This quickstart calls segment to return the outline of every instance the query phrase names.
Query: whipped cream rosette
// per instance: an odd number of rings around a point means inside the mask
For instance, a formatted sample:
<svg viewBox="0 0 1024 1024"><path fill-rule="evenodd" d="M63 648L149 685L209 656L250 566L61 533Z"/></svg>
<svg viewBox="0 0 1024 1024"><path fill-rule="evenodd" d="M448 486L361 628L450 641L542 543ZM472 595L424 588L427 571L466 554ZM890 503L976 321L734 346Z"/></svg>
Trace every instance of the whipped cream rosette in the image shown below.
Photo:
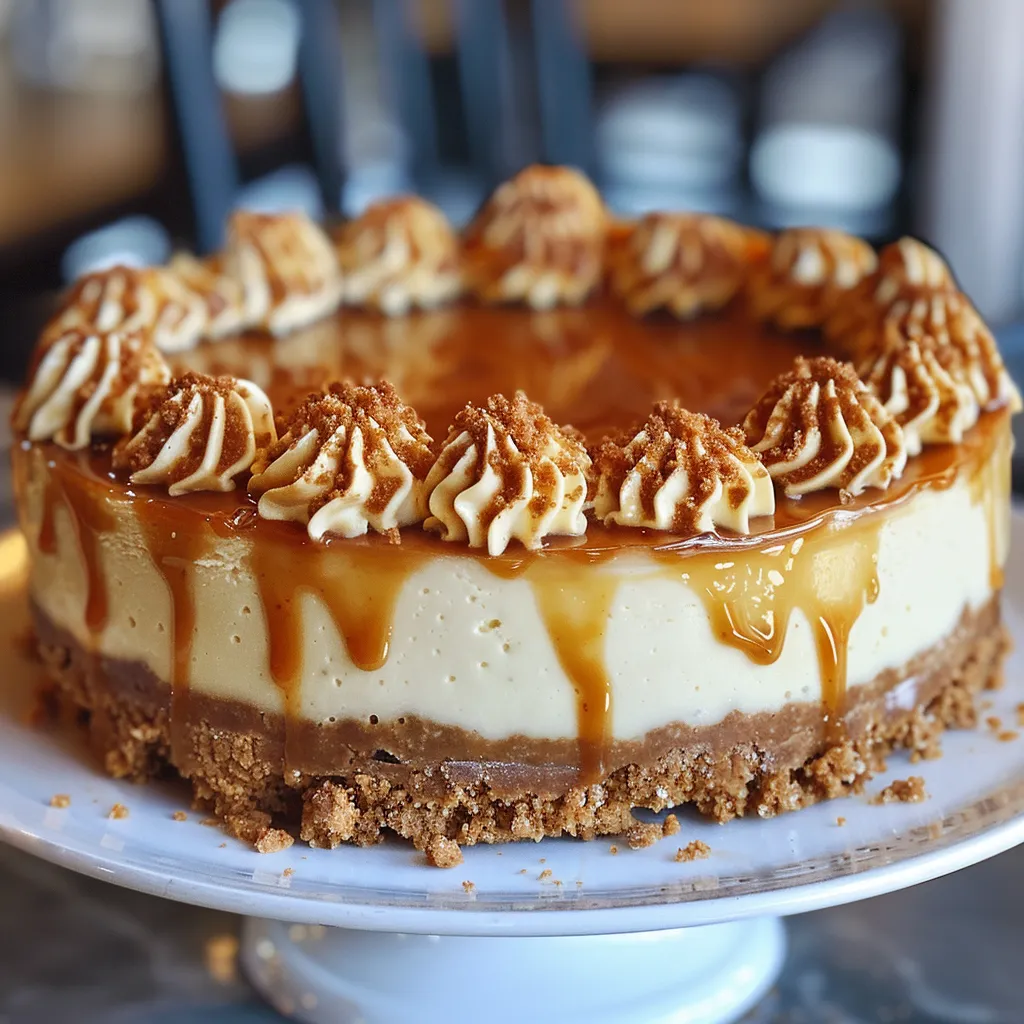
<svg viewBox="0 0 1024 1024"><path fill-rule="evenodd" d="M170 369L149 337L143 333L94 332L80 328L70 328L43 341L36 355L26 388L15 410L13 426L31 441L51 440L68 449L85 449L94 438L121 436L131 430L136 410L152 391L160 388L170 380Z"/></svg>
<svg viewBox="0 0 1024 1024"><path fill-rule="evenodd" d="M189 372L170 383L162 393L155 395L136 433L114 447L113 467L127 472L132 484L164 487L172 497L196 491L231 491L236 485L236 478L250 469L258 448L268 445L276 435L272 408L266 395L253 383L232 377L214 377Z"/></svg>
<svg viewBox="0 0 1024 1024"><path fill-rule="evenodd" d="M249 492L259 498L258 511L262 518L298 522L306 525L309 536L318 541L329 535L350 538L365 535L369 529L398 541L398 530L422 521L426 514L425 477L432 462L431 439L414 411L400 400L391 384L384 382L374 388L334 383L326 393L311 395L293 414L281 439L260 453L249 484Z"/></svg>
<svg viewBox="0 0 1024 1024"><path fill-rule="evenodd" d="M743 426L748 446L759 455L769 474L790 498L829 488L837 488L843 497L857 495L867 488L885 489L903 473L908 453L902 430L892 413L871 393L850 366L827 357L799 358L795 362L793 370L778 377L745 419Z"/></svg>
<svg viewBox="0 0 1024 1024"><path fill-rule="evenodd" d="M531 549L540 547L547 536L582 536L586 531L587 479L591 461L582 443L572 434L556 425L520 391L511 399L495 394L482 406L468 405L457 415L439 455L426 480L430 514L423 527L440 534L443 540L462 542L500 556L514 539Z"/></svg>
<svg viewBox="0 0 1024 1024"><path fill-rule="evenodd" d="M687 535L716 531L723 528L743 535L750 532L750 518L774 514L775 507L774 490L771 478L756 454L745 445L742 430L722 427L718 421L703 414L690 412L671 402L659 402L642 424L614 440L605 441L595 453L593 474L596 480L593 506L595 517L606 524L662 530Z"/></svg>

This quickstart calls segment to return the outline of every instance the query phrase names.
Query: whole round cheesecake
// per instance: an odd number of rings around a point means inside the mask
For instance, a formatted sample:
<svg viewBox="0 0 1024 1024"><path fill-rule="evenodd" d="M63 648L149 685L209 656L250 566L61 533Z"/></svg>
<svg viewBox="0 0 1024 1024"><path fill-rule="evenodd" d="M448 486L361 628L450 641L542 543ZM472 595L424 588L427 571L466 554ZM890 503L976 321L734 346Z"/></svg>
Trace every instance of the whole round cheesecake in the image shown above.
<svg viewBox="0 0 1024 1024"><path fill-rule="evenodd" d="M458 860L456 844L622 833L639 845L661 833L631 813L689 804L718 819L777 813L858 789L894 747L928 757L945 726L974 724L976 692L997 684L1006 645L998 607L1009 522L1010 417L1020 403L991 335L936 253L908 238L880 251L832 230L797 229L770 236L706 215L655 213L634 222L614 221L587 180L564 168L531 167L500 187L460 236L429 203L409 196L378 204L331 235L299 215L235 215L223 253L140 270L120 267L81 279L44 333L14 417L17 506L31 554L31 594L40 653L61 699L87 713L90 734L111 773L141 778L174 769L233 831L272 851L299 837L319 847L403 835L441 865Z"/></svg>

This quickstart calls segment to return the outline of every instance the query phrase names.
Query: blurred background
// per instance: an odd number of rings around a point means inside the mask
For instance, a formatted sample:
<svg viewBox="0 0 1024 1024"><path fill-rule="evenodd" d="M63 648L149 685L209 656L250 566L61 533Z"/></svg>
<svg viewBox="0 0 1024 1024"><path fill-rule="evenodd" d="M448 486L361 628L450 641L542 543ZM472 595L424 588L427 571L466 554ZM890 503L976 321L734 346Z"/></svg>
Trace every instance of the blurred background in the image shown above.
<svg viewBox="0 0 1024 1024"><path fill-rule="evenodd" d="M579 165L595 179L616 211L689 207L772 227L798 223L832 224L881 242L913 232L941 249L984 314L999 325L1019 315L1024 288L1024 66L1017 41L1024 37L1024 4L1016 0L401 0L0 0L0 373L19 376L39 317L63 282L99 264L162 261L177 245L207 251L218 246L225 217L236 204L268 209L300 207L328 219L356 213L380 195L414 189L438 203L456 223L464 222L493 185L526 163L538 160Z"/></svg>

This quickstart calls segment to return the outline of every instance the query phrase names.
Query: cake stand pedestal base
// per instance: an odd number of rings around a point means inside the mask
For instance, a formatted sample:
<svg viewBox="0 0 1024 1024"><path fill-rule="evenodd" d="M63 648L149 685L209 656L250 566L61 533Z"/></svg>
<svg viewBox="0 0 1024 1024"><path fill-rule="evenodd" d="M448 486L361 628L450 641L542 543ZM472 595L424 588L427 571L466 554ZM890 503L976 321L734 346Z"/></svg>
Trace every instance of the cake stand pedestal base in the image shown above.
<svg viewBox="0 0 1024 1024"><path fill-rule="evenodd" d="M764 918L674 930L573 937L468 937L385 933L282 923L249 917L243 931L242 959L249 977L265 998L284 1014L307 1024L447 1024L453 1020L486 1020L492 1024L584 1020L594 1024L726 1024L737 1020L767 992L781 969L787 943L780 919Z"/></svg>

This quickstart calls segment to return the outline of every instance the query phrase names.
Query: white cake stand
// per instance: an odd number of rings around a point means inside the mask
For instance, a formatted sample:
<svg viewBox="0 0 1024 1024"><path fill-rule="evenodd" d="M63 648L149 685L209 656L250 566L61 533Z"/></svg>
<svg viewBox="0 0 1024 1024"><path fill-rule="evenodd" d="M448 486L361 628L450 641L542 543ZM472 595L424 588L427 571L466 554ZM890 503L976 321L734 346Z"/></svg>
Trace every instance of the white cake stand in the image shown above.
<svg viewBox="0 0 1024 1024"><path fill-rule="evenodd" d="M262 857L191 812L184 789L168 785L139 786L107 779L71 736L25 725L33 668L14 642L27 625L20 538L0 535L0 761L0 837L28 852L89 875L149 893L246 915L242 956L253 982L276 1007L304 1022L427 1023L445 1020L711 1023L736 1020L764 994L780 970L786 948L781 916L858 900L924 881L988 858L1024 840L1024 739L1009 743L988 726L947 735L942 759L912 766L899 756L869 790L874 793L894 778L923 775L930 798L920 804L871 805L867 796L837 801L767 821L745 820L719 826L682 814L682 833L643 851L630 851L624 843L559 841L467 849L463 866L447 871L431 868L405 844L319 852L302 846ZM1024 639L1024 516L1016 517L1005 612L1015 636ZM1024 701L1024 654L1016 654L986 716L1000 718L1003 730L1016 729L1018 704ZM697 838L712 848L707 859L676 863L675 852ZM128 817L112 821L107 814L116 802L128 807ZM49 806L55 793L71 797L66 809Z"/></svg>

